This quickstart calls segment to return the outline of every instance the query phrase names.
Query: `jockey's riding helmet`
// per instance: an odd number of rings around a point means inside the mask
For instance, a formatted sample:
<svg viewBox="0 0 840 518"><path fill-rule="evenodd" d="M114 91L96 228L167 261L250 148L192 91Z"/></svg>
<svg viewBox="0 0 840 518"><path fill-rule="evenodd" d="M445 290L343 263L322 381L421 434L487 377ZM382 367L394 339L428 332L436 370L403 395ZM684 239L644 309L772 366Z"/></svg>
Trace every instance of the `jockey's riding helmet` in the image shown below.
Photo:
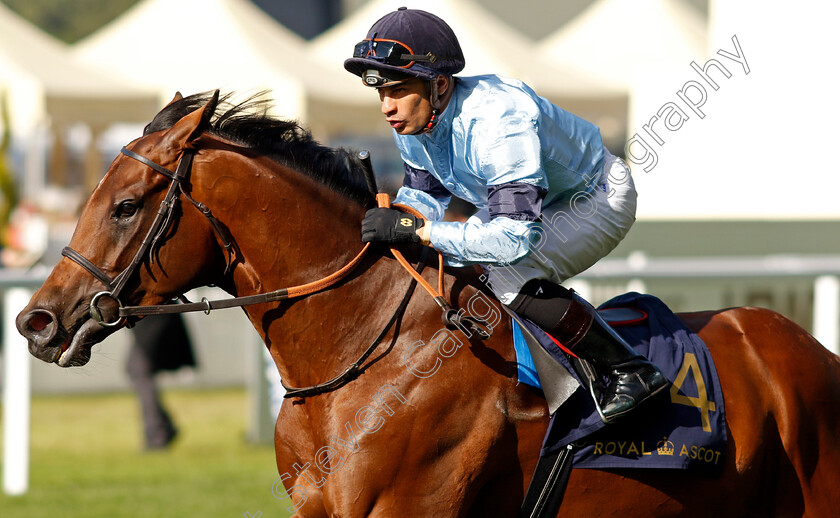
<svg viewBox="0 0 840 518"><path fill-rule="evenodd" d="M346 70L361 77L366 86L377 87L407 80L413 77L430 80L434 79L439 75L451 76L461 71L465 65L464 56L456 36L448 24L438 17L425 11L401 7L396 11L389 13L373 24L364 40L356 44L352 58L347 59L343 64Z"/></svg>

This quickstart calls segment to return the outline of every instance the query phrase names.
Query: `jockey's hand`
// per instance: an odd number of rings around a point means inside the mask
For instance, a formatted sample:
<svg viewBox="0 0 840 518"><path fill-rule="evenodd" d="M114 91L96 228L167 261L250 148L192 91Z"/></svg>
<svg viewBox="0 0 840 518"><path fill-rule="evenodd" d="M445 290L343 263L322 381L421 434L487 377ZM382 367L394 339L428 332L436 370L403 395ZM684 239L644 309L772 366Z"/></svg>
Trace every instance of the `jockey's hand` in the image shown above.
<svg viewBox="0 0 840 518"><path fill-rule="evenodd" d="M374 208L367 211L362 223L361 236L363 242L378 242L390 244L413 243L419 243L421 240L417 230L423 227L424 220L407 213L388 208Z"/></svg>

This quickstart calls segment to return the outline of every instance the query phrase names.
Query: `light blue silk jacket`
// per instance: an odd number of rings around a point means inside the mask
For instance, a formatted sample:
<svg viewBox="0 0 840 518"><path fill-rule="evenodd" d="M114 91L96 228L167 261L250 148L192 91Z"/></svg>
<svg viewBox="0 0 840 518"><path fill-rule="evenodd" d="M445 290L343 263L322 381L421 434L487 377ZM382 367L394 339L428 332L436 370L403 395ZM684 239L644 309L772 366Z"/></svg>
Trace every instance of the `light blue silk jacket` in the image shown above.
<svg viewBox="0 0 840 518"><path fill-rule="evenodd" d="M430 220L430 240L433 247L446 255L450 265L484 264L497 265L514 264L529 253L529 235L542 208L568 200L578 192L589 192L599 183L604 155L603 145L598 127L552 104L520 81L493 75L456 78L454 94L432 131L418 135L393 135L408 171L433 176L448 192L443 194L413 187L407 176L394 201L414 207ZM452 195L464 199L480 209L490 209L490 221L441 222ZM503 207L528 205L534 217L523 217L508 213ZM538 192L537 199L515 199L523 189Z"/></svg>

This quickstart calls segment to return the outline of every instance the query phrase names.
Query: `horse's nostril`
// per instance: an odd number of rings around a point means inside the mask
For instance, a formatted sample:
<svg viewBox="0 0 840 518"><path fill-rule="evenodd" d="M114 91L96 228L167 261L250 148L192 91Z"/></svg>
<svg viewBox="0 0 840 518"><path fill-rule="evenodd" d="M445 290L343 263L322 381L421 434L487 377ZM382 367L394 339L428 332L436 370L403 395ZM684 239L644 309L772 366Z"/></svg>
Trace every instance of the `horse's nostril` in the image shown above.
<svg viewBox="0 0 840 518"><path fill-rule="evenodd" d="M29 328L36 332L42 331L53 321L50 315L43 312L39 312L31 316L28 323Z"/></svg>
<svg viewBox="0 0 840 518"><path fill-rule="evenodd" d="M42 345L47 345L54 339L58 331L58 324L55 316L51 311L43 309L37 309L19 316L17 324L18 329L21 334L31 341L34 341Z"/></svg>

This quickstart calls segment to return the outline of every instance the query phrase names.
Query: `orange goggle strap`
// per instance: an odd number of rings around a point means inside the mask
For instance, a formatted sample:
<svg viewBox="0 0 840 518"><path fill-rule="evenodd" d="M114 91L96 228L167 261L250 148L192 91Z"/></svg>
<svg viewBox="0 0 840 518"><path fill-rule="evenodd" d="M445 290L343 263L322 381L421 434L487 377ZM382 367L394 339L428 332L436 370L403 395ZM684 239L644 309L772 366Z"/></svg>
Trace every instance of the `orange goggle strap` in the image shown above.
<svg viewBox="0 0 840 518"><path fill-rule="evenodd" d="M375 34L373 38L367 38L361 42L357 43L354 49L353 57L360 58L367 58L371 56L375 58L380 58L386 64L403 68L409 68L417 62L423 62L434 63L439 58L429 51L427 54L415 54L413 50L407 45L396 40L375 38ZM378 55L377 50L380 46L381 43L386 55ZM395 58L394 54L395 49L398 54Z"/></svg>

